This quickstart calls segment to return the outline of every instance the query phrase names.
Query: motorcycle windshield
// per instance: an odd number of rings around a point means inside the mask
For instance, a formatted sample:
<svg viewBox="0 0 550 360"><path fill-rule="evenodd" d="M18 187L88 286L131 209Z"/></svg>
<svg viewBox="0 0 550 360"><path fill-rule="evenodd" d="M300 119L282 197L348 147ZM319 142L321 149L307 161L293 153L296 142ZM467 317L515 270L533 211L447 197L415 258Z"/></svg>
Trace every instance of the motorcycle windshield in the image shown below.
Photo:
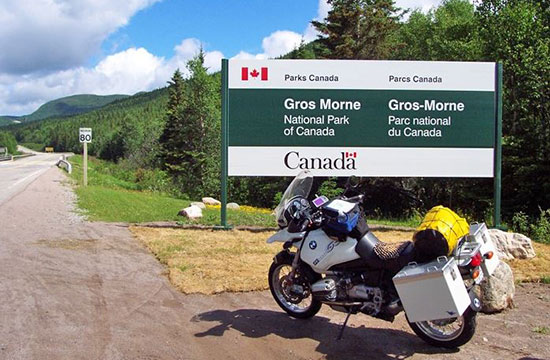
<svg viewBox="0 0 550 360"><path fill-rule="evenodd" d="M278 206L275 209L275 214L278 222L280 225L284 221L283 217L284 211L287 205L291 199L297 196L302 196L308 198L310 192L312 187L313 181L313 177L310 171L306 170L299 173L289 185L285 191Z"/></svg>

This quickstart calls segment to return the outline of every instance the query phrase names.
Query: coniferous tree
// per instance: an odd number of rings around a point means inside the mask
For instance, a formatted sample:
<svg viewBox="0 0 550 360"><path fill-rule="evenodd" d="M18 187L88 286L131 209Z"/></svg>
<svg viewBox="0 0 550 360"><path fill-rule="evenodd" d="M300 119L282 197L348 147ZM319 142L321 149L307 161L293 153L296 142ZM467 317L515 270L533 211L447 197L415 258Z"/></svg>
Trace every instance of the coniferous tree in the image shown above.
<svg viewBox="0 0 550 360"><path fill-rule="evenodd" d="M160 145L160 155L162 159L164 169L174 176L178 176L184 169L183 165L185 160L181 152L185 145L182 133L184 126L183 110L184 106L184 81L181 72L177 69L169 82L169 99L166 114L167 120L162 134L159 141Z"/></svg>
<svg viewBox="0 0 550 360"><path fill-rule="evenodd" d="M160 139L161 151L165 169L172 175L181 192L191 197L201 196L201 192L215 195L219 190L220 117L218 85L216 79L209 75L204 65L204 54L201 50L197 56L188 62L187 66L190 76L185 85L180 72L176 71L170 83L170 99L168 105L166 126Z"/></svg>
<svg viewBox="0 0 550 360"><path fill-rule="evenodd" d="M313 26L322 34L320 38L321 43L325 45L329 51L328 57L339 59L384 59L389 57L395 45L391 38L398 27L398 21L402 14L399 8L395 7L393 0L326 0L332 7L324 21L312 21Z"/></svg>

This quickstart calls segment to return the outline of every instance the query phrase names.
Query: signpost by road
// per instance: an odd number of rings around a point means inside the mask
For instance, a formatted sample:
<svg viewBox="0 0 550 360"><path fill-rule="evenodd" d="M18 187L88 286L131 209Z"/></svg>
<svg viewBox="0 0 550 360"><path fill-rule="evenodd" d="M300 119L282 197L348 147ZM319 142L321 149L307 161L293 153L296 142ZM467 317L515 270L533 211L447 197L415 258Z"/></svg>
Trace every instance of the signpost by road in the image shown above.
<svg viewBox="0 0 550 360"><path fill-rule="evenodd" d="M87 187L87 156L88 158L87 151L87 144L92 142L92 129L90 128L80 128L79 131L79 139L80 143L83 143L83 185Z"/></svg>
<svg viewBox="0 0 550 360"><path fill-rule="evenodd" d="M222 60L222 225L225 225L226 176L293 176L306 168L316 176L423 177L442 177L495 178L495 226L500 224L500 193L501 65L496 63L480 62L375 61L340 60Z"/></svg>

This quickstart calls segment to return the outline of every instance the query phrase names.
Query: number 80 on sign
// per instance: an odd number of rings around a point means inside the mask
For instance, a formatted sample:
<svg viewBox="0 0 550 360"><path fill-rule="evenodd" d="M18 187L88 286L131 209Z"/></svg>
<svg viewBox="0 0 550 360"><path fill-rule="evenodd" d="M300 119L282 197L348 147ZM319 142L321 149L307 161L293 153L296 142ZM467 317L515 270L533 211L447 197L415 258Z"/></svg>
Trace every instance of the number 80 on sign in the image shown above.
<svg viewBox="0 0 550 360"><path fill-rule="evenodd" d="M92 141L92 129L90 128L80 128L79 131L79 142L82 143L91 143Z"/></svg>

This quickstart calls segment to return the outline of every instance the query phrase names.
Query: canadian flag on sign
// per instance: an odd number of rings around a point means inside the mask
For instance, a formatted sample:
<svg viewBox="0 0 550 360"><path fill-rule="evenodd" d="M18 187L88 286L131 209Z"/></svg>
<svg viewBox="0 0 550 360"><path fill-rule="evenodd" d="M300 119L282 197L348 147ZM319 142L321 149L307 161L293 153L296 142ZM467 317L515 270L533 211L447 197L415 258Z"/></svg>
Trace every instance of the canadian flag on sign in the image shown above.
<svg viewBox="0 0 550 360"><path fill-rule="evenodd" d="M260 72L259 73L257 69L253 68L250 72L248 67L242 67L241 70L241 80L246 81L251 80L255 80L259 77L261 81L267 81L268 79L268 68L266 67L261 67Z"/></svg>

